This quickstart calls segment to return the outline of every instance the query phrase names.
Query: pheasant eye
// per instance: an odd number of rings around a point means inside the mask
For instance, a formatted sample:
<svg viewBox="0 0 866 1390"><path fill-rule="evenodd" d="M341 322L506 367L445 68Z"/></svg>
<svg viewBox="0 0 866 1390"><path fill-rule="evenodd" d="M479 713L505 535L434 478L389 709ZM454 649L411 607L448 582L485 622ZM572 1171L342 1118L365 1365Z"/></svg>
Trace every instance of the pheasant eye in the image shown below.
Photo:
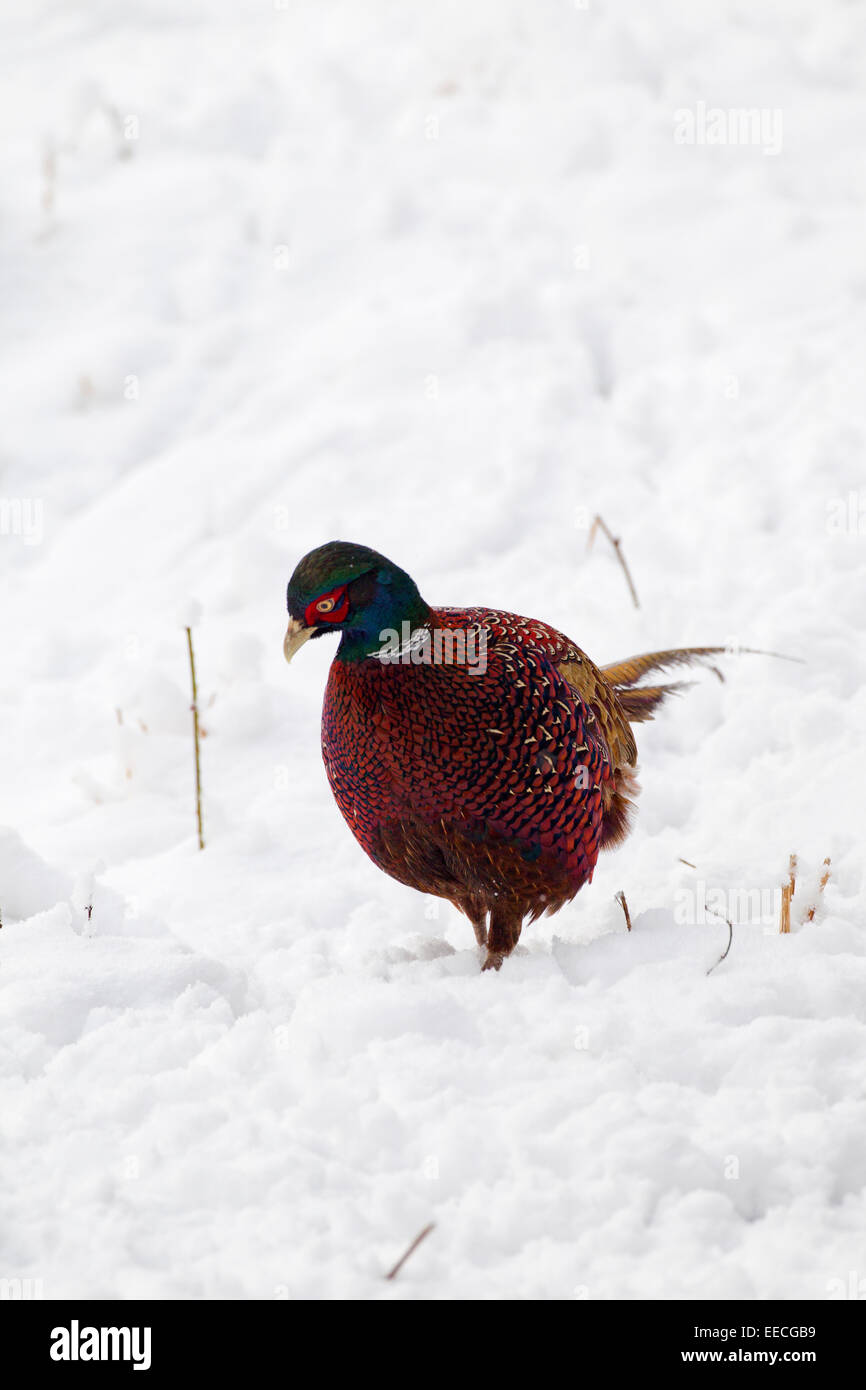
<svg viewBox="0 0 866 1390"><path fill-rule="evenodd" d="M317 602L316 607L317 611L324 613L330 612L334 608L335 604L334 598L331 597L325 598Z"/></svg>

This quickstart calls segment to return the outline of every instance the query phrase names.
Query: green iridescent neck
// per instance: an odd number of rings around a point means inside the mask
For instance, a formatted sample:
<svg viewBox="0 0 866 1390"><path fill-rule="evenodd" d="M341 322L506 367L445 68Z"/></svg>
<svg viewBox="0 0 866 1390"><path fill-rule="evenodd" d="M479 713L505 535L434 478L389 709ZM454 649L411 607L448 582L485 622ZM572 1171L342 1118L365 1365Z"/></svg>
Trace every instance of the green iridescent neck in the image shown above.
<svg viewBox="0 0 866 1390"><path fill-rule="evenodd" d="M336 658L348 664L360 661L377 650L396 633L400 639L404 632L403 624L407 624L410 631L429 622L431 611L409 576L399 569L394 567L379 572L373 598L359 610L343 630Z"/></svg>

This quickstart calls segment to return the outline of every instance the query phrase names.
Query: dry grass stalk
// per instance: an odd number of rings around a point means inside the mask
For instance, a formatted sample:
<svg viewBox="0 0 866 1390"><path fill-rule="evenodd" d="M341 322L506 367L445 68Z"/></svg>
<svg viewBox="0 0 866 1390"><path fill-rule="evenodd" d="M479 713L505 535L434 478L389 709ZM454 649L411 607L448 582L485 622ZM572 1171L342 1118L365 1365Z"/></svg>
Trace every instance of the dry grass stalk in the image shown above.
<svg viewBox="0 0 866 1390"><path fill-rule="evenodd" d="M790 917L791 901L795 892L795 887L797 863L797 855L791 852L789 859L789 873L788 882L782 885L781 893L780 924L779 930L781 935L790 933Z"/></svg>
<svg viewBox="0 0 866 1390"><path fill-rule="evenodd" d="M727 945L725 949L718 959L706 972L707 975L711 974L717 967L727 956L732 946L733 934L733 926L730 919L721 917L721 914L715 912L711 909L706 909L713 914L726 922L729 929L729 937Z"/></svg>
<svg viewBox="0 0 866 1390"><path fill-rule="evenodd" d="M826 857L823 862L824 866L824 870L819 881L818 890L818 896L822 893L830 877L830 858ZM812 904L809 908L806 917L806 921L810 922L814 920L817 904Z"/></svg>
<svg viewBox="0 0 866 1390"><path fill-rule="evenodd" d="M388 1280L393 1280L397 1275L405 1263L423 1241L435 1228L435 1223L430 1223L419 1233L402 1256L384 1278Z"/></svg>
<svg viewBox="0 0 866 1390"><path fill-rule="evenodd" d="M615 900L619 902L622 908L625 918L627 929L630 933L632 926L628 906L624 891L621 890L615 894Z"/></svg>
<svg viewBox="0 0 866 1390"><path fill-rule="evenodd" d="M627 581L635 607L640 608L639 601L633 581L622 551L620 538L614 536L600 515L596 515L591 527L588 539L587 550L591 549L597 529L602 530L614 549Z"/></svg>
<svg viewBox="0 0 866 1390"><path fill-rule="evenodd" d="M196 807L199 850L204 850L201 796L200 737L197 687L191 627L187 626L185 630L187 635L192 687L192 704L195 756Z"/></svg>

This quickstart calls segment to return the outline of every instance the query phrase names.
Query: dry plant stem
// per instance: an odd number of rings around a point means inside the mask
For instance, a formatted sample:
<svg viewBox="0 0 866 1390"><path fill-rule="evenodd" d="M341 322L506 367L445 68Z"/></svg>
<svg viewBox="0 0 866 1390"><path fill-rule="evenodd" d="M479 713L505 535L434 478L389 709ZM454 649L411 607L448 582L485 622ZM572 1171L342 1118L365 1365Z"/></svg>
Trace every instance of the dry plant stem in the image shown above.
<svg viewBox="0 0 866 1390"><path fill-rule="evenodd" d="M397 1275L405 1263L423 1241L435 1228L435 1223L430 1223L419 1233L402 1256L385 1277L388 1280L393 1280Z"/></svg>
<svg viewBox="0 0 866 1390"><path fill-rule="evenodd" d="M819 881L818 890L819 895L822 893L830 877L830 858L826 857L823 862L824 866L824 870ZM806 920L810 922L814 920L817 904L812 904L808 910Z"/></svg>
<svg viewBox="0 0 866 1390"><path fill-rule="evenodd" d="M729 929L729 937L727 945L725 949L719 958L706 972L707 975L711 974L715 969L727 956L731 948L733 937L733 927L730 919L721 917L720 914L713 912L712 915L718 916L720 920L724 920L727 924ZM712 908L707 910L712 912Z"/></svg>
<svg viewBox="0 0 866 1390"><path fill-rule="evenodd" d="M694 869L697 867L690 861L683 859L685 858L680 857L678 861Z"/></svg>
<svg viewBox="0 0 866 1390"><path fill-rule="evenodd" d="M790 912L791 894L789 885L782 885L781 894L780 921L779 930L780 934L790 934Z"/></svg>
<svg viewBox="0 0 866 1390"><path fill-rule="evenodd" d="M640 608L639 601L633 581L622 551L620 538L614 536L600 515L596 515L592 524L588 538L587 549L591 549L597 529L601 529L613 547L626 578L635 607Z"/></svg>
<svg viewBox="0 0 866 1390"><path fill-rule="evenodd" d="M202 821L201 788L200 743L199 722L196 678L191 627L186 628L190 664L192 693L192 703L191 708L193 715L195 755L196 806L199 850L204 850Z"/></svg>
<svg viewBox="0 0 866 1390"><path fill-rule="evenodd" d="M619 902L622 908L625 918L627 929L630 933L632 926L628 907L624 891L621 890L615 894L615 900Z"/></svg>
<svg viewBox="0 0 866 1390"><path fill-rule="evenodd" d="M782 886L781 893L780 923L779 934L790 934L790 906L795 890L797 857L793 852L789 858L789 873L788 882Z"/></svg>

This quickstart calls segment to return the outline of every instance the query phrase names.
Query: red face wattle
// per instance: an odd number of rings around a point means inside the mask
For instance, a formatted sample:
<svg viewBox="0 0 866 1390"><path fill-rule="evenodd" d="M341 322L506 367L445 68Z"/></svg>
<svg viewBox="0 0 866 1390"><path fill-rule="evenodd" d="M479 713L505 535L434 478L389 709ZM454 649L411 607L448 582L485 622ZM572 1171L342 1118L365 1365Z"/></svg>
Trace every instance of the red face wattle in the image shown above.
<svg viewBox="0 0 866 1390"><path fill-rule="evenodd" d="M323 622L334 623L340 623L346 618L349 608L349 601L347 591L347 585L342 585L329 592L321 595L307 606L304 616L304 624L308 627L314 627Z"/></svg>

